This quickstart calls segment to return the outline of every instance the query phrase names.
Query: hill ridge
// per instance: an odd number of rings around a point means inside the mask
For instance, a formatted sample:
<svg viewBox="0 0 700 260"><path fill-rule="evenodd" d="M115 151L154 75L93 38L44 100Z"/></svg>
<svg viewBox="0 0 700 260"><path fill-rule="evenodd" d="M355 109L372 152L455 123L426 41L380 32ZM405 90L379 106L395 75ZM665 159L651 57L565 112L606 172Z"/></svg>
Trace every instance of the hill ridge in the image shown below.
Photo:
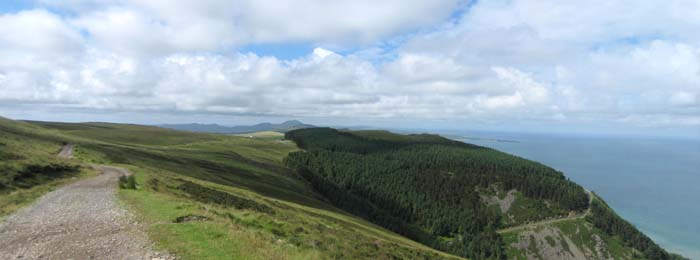
<svg viewBox="0 0 700 260"><path fill-rule="evenodd" d="M288 120L281 123L274 123L266 122L250 125L227 126L216 124L202 124L198 123L180 124L162 124L157 126L170 129L189 131L211 133L234 134L250 133L254 132L269 131L285 132L290 130L314 127L313 125L305 124L297 120Z"/></svg>

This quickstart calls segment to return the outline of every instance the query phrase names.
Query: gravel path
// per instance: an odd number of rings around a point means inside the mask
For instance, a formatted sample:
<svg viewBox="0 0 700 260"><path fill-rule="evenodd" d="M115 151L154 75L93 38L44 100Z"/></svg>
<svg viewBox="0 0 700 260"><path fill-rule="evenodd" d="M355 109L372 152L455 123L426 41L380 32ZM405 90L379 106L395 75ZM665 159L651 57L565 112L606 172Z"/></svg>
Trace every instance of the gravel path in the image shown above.
<svg viewBox="0 0 700 260"><path fill-rule="evenodd" d="M125 169L95 165L103 173L98 176L78 181L46 194L32 205L23 209L8 217L0 226L0 259L172 259L169 256L152 251L151 244L134 217L117 202L116 193L118 177L128 173Z"/></svg>

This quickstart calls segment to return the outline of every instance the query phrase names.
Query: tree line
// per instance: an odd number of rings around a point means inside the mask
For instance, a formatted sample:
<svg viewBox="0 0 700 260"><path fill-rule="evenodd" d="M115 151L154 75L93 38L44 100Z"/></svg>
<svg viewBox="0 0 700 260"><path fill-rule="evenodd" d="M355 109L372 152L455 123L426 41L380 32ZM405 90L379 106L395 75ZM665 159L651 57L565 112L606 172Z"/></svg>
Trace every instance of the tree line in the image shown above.
<svg viewBox="0 0 700 260"><path fill-rule="evenodd" d="M398 233L441 250L467 257L481 259L505 259L504 243L496 231L501 226L502 213L487 206L481 200L478 189L499 185L507 189L517 189L526 197L549 200L553 206L565 210L582 210L588 208L588 198L582 187L568 180L559 172L541 164L482 147L463 143L432 135L409 135L405 136L361 135L328 128L292 130L285 136L305 150L292 153L284 160L287 166L294 169L318 191L338 207Z"/></svg>
<svg viewBox="0 0 700 260"><path fill-rule="evenodd" d="M664 260L681 260L686 258L674 254L670 254L655 243L647 236L638 230L635 226L621 218L616 214L603 202L599 200L594 200L591 204L591 215L587 216L587 221L591 222L594 226L600 229L608 235L621 237L626 246L639 250L647 259Z"/></svg>

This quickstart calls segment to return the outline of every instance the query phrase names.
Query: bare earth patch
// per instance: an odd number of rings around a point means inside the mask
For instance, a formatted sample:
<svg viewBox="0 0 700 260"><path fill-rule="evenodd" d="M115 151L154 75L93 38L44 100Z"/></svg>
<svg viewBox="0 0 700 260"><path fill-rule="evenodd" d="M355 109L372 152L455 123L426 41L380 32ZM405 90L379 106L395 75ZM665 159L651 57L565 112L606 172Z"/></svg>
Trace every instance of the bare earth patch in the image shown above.
<svg viewBox="0 0 700 260"><path fill-rule="evenodd" d="M116 191L118 177L128 173L125 169L103 166L96 166L102 171L101 175L70 184L45 195L32 205L19 211L5 219L0 225L0 259L171 259L172 257L153 251L147 236L131 214L117 202Z"/></svg>
<svg viewBox="0 0 700 260"><path fill-rule="evenodd" d="M547 226L536 231L534 230L528 230L522 233L521 234L518 242L511 245L512 246L526 251L528 260L541 259L547 260L551 259L564 260L582 260L589 259L585 253L575 245L571 239L562 233L559 228ZM531 251L535 248L535 252Z"/></svg>
<svg viewBox="0 0 700 260"><path fill-rule="evenodd" d="M482 196L482 199L486 204L491 205L498 205L501 211L501 213L505 213L504 214L508 212L512 204L515 200L515 194L516 190L511 190L507 192L506 196L502 199L499 198L498 195L490 196Z"/></svg>
<svg viewBox="0 0 700 260"><path fill-rule="evenodd" d="M72 158L74 145L72 144L66 144L68 145L64 145L57 156L61 158L65 158L68 159Z"/></svg>

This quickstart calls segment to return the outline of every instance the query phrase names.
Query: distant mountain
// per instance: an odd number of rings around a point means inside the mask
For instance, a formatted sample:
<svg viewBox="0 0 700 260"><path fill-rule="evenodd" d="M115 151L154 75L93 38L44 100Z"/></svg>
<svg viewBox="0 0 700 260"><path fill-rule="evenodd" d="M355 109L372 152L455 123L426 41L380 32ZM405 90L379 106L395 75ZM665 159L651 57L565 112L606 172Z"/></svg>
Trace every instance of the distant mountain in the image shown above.
<svg viewBox="0 0 700 260"><path fill-rule="evenodd" d="M187 131L196 132L222 133L230 133L231 127L224 126L216 124L202 124L192 123L190 124L167 124L159 125L159 127L171 129Z"/></svg>
<svg viewBox="0 0 700 260"><path fill-rule="evenodd" d="M290 120L279 124L275 124L266 122L254 125L238 126L224 126L216 124L199 124L195 123L191 124L169 124L159 125L160 127L172 129L196 132L221 133L226 134L232 134L247 133L265 131L285 132L291 130L314 127L313 125L305 124L297 120Z"/></svg>

